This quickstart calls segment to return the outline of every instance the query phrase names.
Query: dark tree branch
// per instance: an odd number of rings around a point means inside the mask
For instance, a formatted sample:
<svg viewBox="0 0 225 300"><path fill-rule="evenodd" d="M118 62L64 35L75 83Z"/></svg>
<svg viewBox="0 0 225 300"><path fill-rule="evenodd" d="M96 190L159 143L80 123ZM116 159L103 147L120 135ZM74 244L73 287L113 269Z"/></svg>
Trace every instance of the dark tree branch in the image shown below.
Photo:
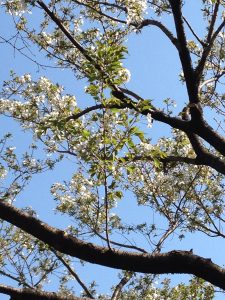
<svg viewBox="0 0 225 300"><path fill-rule="evenodd" d="M194 70L192 66L192 62L190 52L188 48L187 41L184 28L182 12L182 1L180 0L169 0L172 10L176 29L178 42L179 42L179 55L183 70L188 92L189 98L190 103L197 103L199 102L198 93L198 88L195 76Z"/></svg>
<svg viewBox="0 0 225 300"><path fill-rule="evenodd" d="M214 169L220 173L225 174L225 165L224 161L223 161L215 155L211 153L207 150L204 148L197 135L193 134L187 134L188 137L197 156L195 160L196 164L200 165L204 165L212 167Z"/></svg>
<svg viewBox="0 0 225 300"><path fill-rule="evenodd" d="M143 100L144 100L143 98L134 92L128 89L120 87L120 91L125 94L131 96L138 101Z"/></svg>
<svg viewBox="0 0 225 300"><path fill-rule="evenodd" d="M160 22L156 20L148 19L144 19L137 27L136 25L137 29L142 29L144 27L151 25L158 27L169 39L175 47L179 50L180 50L179 45L179 43L177 39L169 29L164 25Z"/></svg>
<svg viewBox="0 0 225 300"><path fill-rule="evenodd" d="M225 289L225 270L215 264L209 259L198 256L193 254L188 251L173 251L166 253L144 254L131 252L131 253L114 249L109 249L105 247L101 247L78 239L70 235L61 230L57 229L18 209L9 204L4 201L0 201L0 218L16 226L52 247L56 250L63 253L86 261L92 263L113 268L136 272L152 274L180 273L191 274L204 279L205 280L220 288Z"/></svg>
<svg viewBox="0 0 225 300"><path fill-rule="evenodd" d="M31 286L27 283L22 280L18 277L16 277L4 271L0 270L0 275L2 275L14 280L17 282L18 282L18 284L28 288L31 288Z"/></svg>
<svg viewBox="0 0 225 300"><path fill-rule="evenodd" d="M26 288L22 289L15 288L8 286L4 285L0 285L0 293L5 294L11 296L11 300L60 300L92 300L89 298L83 298L72 296L67 295L67 296L58 295L57 293L51 292L46 292L35 289Z"/></svg>
<svg viewBox="0 0 225 300"><path fill-rule="evenodd" d="M208 38L210 37L210 39L207 43L207 44L204 49L200 60L195 70L196 78L199 84L203 71L208 57L213 46L215 40L219 33L225 25L225 18L222 23L219 25L217 29L214 33L215 34L210 35Z"/></svg>
<svg viewBox="0 0 225 300"><path fill-rule="evenodd" d="M82 116L90 112L103 108L116 108L121 109L128 108L133 109L146 116L150 113L153 119L160 122L167 124L174 128L180 129L190 136L191 135L196 134L207 142L215 148L220 153L225 156L225 139L213 130L204 120L202 114L201 108L196 104L192 104L190 107L191 115L195 117L190 121L181 120L183 119L176 117L172 117L159 110L154 109L146 110L139 111L136 105L136 103L129 99L121 92L118 93L116 93L116 97L121 100L122 104L118 105L105 106L101 104L89 107L78 113L67 118L67 121L72 120L76 120ZM225 162L219 158L214 155L207 152L202 152L201 156L198 156L198 159L194 161L193 159L185 158L180 159L180 161L191 163L207 165L224 174L225 174ZM126 103L126 99L130 101Z"/></svg>
<svg viewBox="0 0 225 300"><path fill-rule="evenodd" d="M120 281L116 287L111 298L111 300L119 300L119 298L121 294L121 292L123 288L129 281L133 275L132 271L130 274L130 272L124 276Z"/></svg>
<svg viewBox="0 0 225 300"><path fill-rule="evenodd" d="M199 112L199 108L196 106L197 107L192 107L190 108L192 116L193 115L195 114L196 118L191 121L191 126L190 130L186 131L188 133L194 133L206 141L225 157L225 139L216 132L203 118Z"/></svg>
<svg viewBox="0 0 225 300"><path fill-rule="evenodd" d="M90 112L95 111L99 109L102 109L104 106L101 104L97 104L99 105L96 105L89 107L78 113L72 115L67 118L66 121L72 120L76 120L83 116L84 115Z"/></svg>
<svg viewBox="0 0 225 300"><path fill-rule="evenodd" d="M203 46L206 45L204 43L198 36L195 32L191 25L185 17L183 15L183 19L184 21L187 25L193 35L199 43Z"/></svg>

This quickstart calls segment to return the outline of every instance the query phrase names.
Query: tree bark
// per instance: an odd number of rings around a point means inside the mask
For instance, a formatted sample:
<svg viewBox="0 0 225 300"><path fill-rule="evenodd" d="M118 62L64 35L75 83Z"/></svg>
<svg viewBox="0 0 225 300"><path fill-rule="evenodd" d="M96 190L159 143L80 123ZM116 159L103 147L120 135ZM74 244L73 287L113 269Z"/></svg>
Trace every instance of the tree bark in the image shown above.
<svg viewBox="0 0 225 300"><path fill-rule="evenodd" d="M195 255L188 251L173 251L166 253L159 253L151 254L121 251L116 249L109 249L106 247L101 247L78 239L66 233L62 230L57 229L18 209L9 204L4 201L0 201L0 218L7 221L35 237L59 251L63 253L86 261L91 263L118 269L151 274L181 273L190 274L200 277L218 287L225 290L225 270L215 264L209 259Z"/></svg>

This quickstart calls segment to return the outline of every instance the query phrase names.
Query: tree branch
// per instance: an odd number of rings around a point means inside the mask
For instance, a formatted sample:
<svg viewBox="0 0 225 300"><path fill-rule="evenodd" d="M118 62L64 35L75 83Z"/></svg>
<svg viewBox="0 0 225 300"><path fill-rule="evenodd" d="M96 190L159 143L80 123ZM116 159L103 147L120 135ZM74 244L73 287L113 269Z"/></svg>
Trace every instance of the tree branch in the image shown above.
<svg viewBox="0 0 225 300"><path fill-rule="evenodd" d="M201 110L197 104L192 104L190 107L191 115L195 117L190 121L185 121L180 118L176 117L172 117L166 114L162 111L155 109L148 109L140 111L137 109L135 101L134 103L131 99L127 99L123 93L119 92L120 93L116 93L116 97L121 100L122 104L120 105L115 105L105 106L101 104L89 107L78 113L67 118L67 121L71 120L75 120L89 112L94 111L98 109L104 108L116 108L121 109L128 108L133 109L146 116L151 113L153 119L160 122L167 124L174 128L176 128L183 131L187 134L196 134L207 142L223 155L225 156L225 139L216 132L204 121ZM202 160L195 163L198 164L205 164L217 170L220 170L221 174L225 174L225 162L213 155L208 152L205 160L201 159ZM191 161L185 158L186 162L190 163L195 161ZM130 101L126 103L126 99Z"/></svg>
<svg viewBox="0 0 225 300"><path fill-rule="evenodd" d="M88 289L86 285L84 284L80 278L76 273L64 259L64 258L53 249L50 250L55 254L55 255L61 262L66 268L75 279L78 282L85 292L87 296L91 299L95 299Z"/></svg>
<svg viewBox="0 0 225 300"><path fill-rule="evenodd" d="M198 103L198 88L196 85L195 75L193 70L189 51L187 45L186 38L184 30L181 9L181 1L178 2L173 0L170 0L175 22L177 32L178 40L180 44L180 48L179 52L181 61L183 68L187 85L189 95L189 99L191 103ZM222 154L225 155L225 140L216 133L213 130L208 124L204 122L200 122L198 125L197 132L195 127L191 128L188 123L183 121L178 118L170 117L164 114L163 112L155 110L150 111L142 112L142 114L146 115L151 112L153 119L166 123L175 128L182 130L186 132L196 133L197 134L208 142L217 150ZM77 49L83 54L85 58L89 61L102 73L101 69L87 52L71 35L68 31L62 24L60 20L54 15L42 1L36 1L46 12L62 31ZM215 39L215 38L220 30L223 23L225 24L225 20L218 28L211 39ZM126 98L122 92L119 92L120 96L117 96L122 102L127 102L123 100ZM131 103L127 104L125 103L125 107L134 108L136 107ZM119 91L117 87L113 86L112 88L117 91Z"/></svg>
<svg viewBox="0 0 225 300"><path fill-rule="evenodd" d="M216 30L213 35L212 33L208 35L207 42L207 44L204 49L200 60L195 70L196 77L198 81L199 82L200 82L203 71L208 57L213 46L215 40L217 36L222 29L225 25L225 18L222 23L218 26L217 30Z"/></svg>
<svg viewBox="0 0 225 300"><path fill-rule="evenodd" d="M130 25L133 26L139 30L146 26L151 25L158 27L170 40L175 46L178 49L179 44L178 43L177 39L174 37L172 32L164 25L160 22L156 20L150 19L144 19L140 24L138 23L131 22ZM75 0L74 2L80 5L82 5L91 9L100 15L117 22L123 24L127 24L127 21L112 17L113 16L108 15L88 4ZM118 8L124 11L125 12L127 12L128 11L124 8L114 5L114 7Z"/></svg>
<svg viewBox="0 0 225 300"><path fill-rule="evenodd" d="M147 251L143 249L133 245L128 245L113 241L111 239L109 240L110 244L112 244L116 246L122 247L124 248L131 249L142 252L143 253L147 253ZM96 231L97 230L92 229L97 236L101 239L105 241L107 241L107 239Z"/></svg>
<svg viewBox="0 0 225 300"><path fill-rule="evenodd" d="M102 69L96 61L96 60L91 57L86 49L75 39L62 23L60 19L51 11L49 9L42 1L37 1L37 2L40 6L47 14L60 29L70 41L75 48L79 50L82 55L97 69L104 79L106 75L102 70ZM117 90L116 86L113 84L112 83L111 87L116 90Z"/></svg>
<svg viewBox="0 0 225 300"><path fill-rule="evenodd" d="M189 96L189 99L190 103L197 103L199 102L198 95L198 88L197 83L195 79L195 75L194 70L192 66L192 62L190 52L187 45L187 41L184 28L183 22L183 18L181 8L182 10L182 5L181 0L169 0L172 10L176 29L178 42L179 42L179 53L180 59L182 66Z"/></svg>
<svg viewBox="0 0 225 300"><path fill-rule="evenodd" d="M205 280L220 288L225 289L225 269L221 268L210 260L193 254L188 251L173 251L166 253L143 254L132 252L127 252L98 246L91 243L80 240L68 234L61 230L57 229L18 209L9 204L4 201L0 201L0 218L16 226L52 247L56 250L69 255L86 261L92 263L113 268L136 272L152 274L181 273L192 274Z"/></svg>
<svg viewBox="0 0 225 300"><path fill-rule="evenodd" d="M11 300L60 300L92 300L89 298L83 298L72 296L67 295L67 296L58 295L58 294L51 292L46 292L35 289L31 289L27 288L21 289L15 288L8 286L4 285L0 285L0 293L2 293L11 296Z"/></svg>
<svg viewBox="0 0 225 300"><path fill-rule="evenodd" d="M71 42L83 55L88 61L92 62L95 67L96 63L92 58L87 52L86 49L83 48L79 42L74 39L68 30L64 27L62 23L54 13L50 11L48 7L41 1L37 1L37 2L40 6L49 16L55 23L65 35Z"/></svg>
<svg viewBox="0 0 225 300"><path fill-rule="evenodd" d="M121 292L123 288L129 281L133 275L133 274L134 273L130 272L128 273L124 276L123 277L118 284L115 289L111 298L111 300L119 300L119 298L121 294Z"/></svg>
<svg viewBox="0 0 225 300"><path fill-rule="evenodd" d="M204 43L198 36L195 32L190 24L187 19L183 16L183 19L184 21L187 25L193 35L199 43L203 46L206 45Z"/></svg>
<svg viewBox="0 0 225 300"><path fill-rule="evenodd" d="M179 43L177 39L169 29L164 25L160 22L156 20L150 19L144 19L137 27L136 25L137 29L140 29L146 26L151 25L158 27L169 39L175 47L179 50L180 50L179 45Z"/></svg>
<svg viewBox="0 0 225 300"><path fill-rule="evenodd" d="M197 135L195 134L187 134L188 137L197 156L195 160L196 160L196 164L209 166L216 170L217 171L223 174L225 174L225 163L219 158L215 155L211 153L207 150L204 147L201 143Z"/></svg>

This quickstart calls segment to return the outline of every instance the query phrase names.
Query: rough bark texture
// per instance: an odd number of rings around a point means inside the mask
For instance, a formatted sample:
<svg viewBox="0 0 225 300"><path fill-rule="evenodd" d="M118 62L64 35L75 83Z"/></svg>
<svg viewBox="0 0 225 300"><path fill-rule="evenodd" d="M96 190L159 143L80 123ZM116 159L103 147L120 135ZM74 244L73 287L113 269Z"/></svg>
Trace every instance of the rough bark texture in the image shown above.
<svg viewBox="0 0 225 300"><path fill-rule="evenodd" d="M67 296L59 295L56 293L44 292L39 290L31 289L19 289L11 287L4 285L0 285L0 293L3 293L7 295L11 296L10 300L92 300L89 298L83 298L72 296Z"/></svg>
<svg viewBox="0 0 225 300"><path fill-rule="evenodd" d="M87 261L91 263L118 269L137 272L155 274L175 273L177 274L181 273L192 274L198 277L200 277L220 288L225 289L225 270L215 264L209 259L195 255L188 251L173 251L166 253L148 254L142 253L128 252L116 250L111 250L106 247L102 247L83 241L71 236L67 235L63 231L50 226L34 217L2 201L0 203L0 218L7 221L49 245L55 249L65 254Z"/></svg>

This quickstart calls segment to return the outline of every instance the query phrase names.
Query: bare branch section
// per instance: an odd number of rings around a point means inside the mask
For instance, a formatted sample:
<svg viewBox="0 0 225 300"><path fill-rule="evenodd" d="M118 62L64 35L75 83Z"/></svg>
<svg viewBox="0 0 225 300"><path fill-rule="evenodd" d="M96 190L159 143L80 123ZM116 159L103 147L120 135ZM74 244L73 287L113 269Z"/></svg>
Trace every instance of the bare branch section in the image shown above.
<svg viewBox="0 0 225 300"><path fill-rule="evenodd" d="M57 293L44 292L39 290L26 288L27 289L19 289L11 287L4 285L0 285L0 293L2 293L11 296L11 300L59 300L91 300L91 298L83 298L72 296L67 295L67 296L58 295Z"/></svg>
<svg viewBox="0 0 225 300"><path fill-rule="evenodd" d="M169 0L172 9L174 20L175 25L177 34L177 38L179 43L179 55L183 70L188 92L189 98L190 103L197 103L199 102L198 95L198 88L197 83L195 79L195 75L192 63L190 52L188 48L187 41L184 28L182 12L182 1L180 0Z"/></svg>
<svg viewBox="0 0 225 300"><path fill-rule="evenodd" d="M98 246L91 243L85 242L67 234L63 231L50 226L34 217L22 211L3 201L0 201L0 218L7 221L35 237L54 248L56 250L69 255L86 261L92 263L113 268L136 272L154 274L181 273L192 274L205 280L220 288L225 289L225 270L215 264L209 259L195 255L188 251L173 251L166 253L144 254L116 250Z"/></svg>
<svg viewBox="0 0 225 300"><path fill-rule="evenodd" d="M124 287L129 281L133 275L132 271L130 274L130 272L126 274L125 275L120 281L116 287L111 298L111 300L119 300L119 298L121 294L122 290Z"/></svg>
<svg viewBox="0 0 225 300"><path fill-rule="evenodd" d="M218 35L221 31L225 25L225 18L222 23L218 26L217 30L215 31L211 38L208 42L206 46L203 50L202 56L196 68L195 73L199 82L200 82L201 77L206 63L208 57L213 46L215 40Z"/></svg>
<svg viewBox="0 0 225 300"><path fill-rule="evenodd" d="M140 29L142 28L150 25L158 27L169 39L175 47L179 50L179 43L177 39L169 29L164 25L160 22L156 20L150 19L146 19L141 22L141 24L136 28Z"/></svg>
<svg viewBox="0 0 225 300"><path fill-rule="evenodd" d="M53 249L51 249L52 251L55 255L62 263L70 273L80 285L82 287L86 294L90 299L94 299L94 297L88 289L87 287L77 274L71 267L63 258L60 254L59 254Z"/></svg>

